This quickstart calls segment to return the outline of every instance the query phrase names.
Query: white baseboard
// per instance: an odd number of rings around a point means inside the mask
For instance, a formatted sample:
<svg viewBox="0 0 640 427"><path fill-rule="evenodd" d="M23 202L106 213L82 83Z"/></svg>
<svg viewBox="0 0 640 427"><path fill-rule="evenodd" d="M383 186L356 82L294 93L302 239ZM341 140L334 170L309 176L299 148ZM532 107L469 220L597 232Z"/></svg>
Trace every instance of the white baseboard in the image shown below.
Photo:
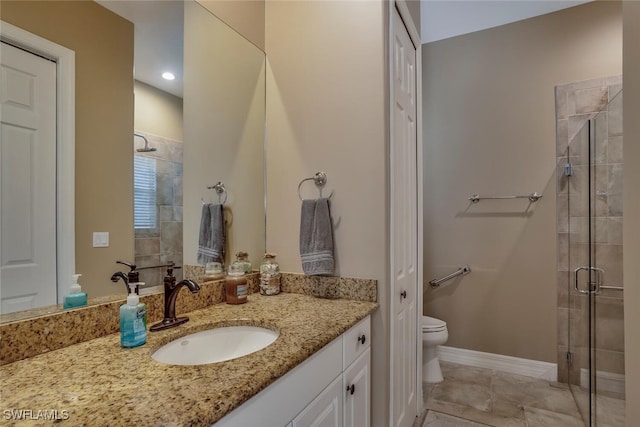
<svg viewBox="0 0 640 427"><path fill-rule="evenodd" d="M444 346L439 346L439 358L441 361L494 370L514 374L543 379L550 381L557 381L557 364L503 355L470 350Z"/></svg>
<svg viewBox="0 0 640 427"><path fill-rule="evenodd" d="M605 391L620 394L625 394L625 376L621 374L610 373L603 371L596 371L596 386L598 391ZM589 374L587 369L581 368L580 371L580 387L587 390L589 386Z"/></svg>

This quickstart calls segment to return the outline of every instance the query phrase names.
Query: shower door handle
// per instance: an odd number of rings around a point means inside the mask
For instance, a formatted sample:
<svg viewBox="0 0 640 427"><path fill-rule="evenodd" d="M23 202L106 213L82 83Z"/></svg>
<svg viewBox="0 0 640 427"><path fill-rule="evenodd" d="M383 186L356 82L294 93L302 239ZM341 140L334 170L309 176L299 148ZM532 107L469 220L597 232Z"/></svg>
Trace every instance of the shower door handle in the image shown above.
<svg viewBox="0 0 640 427"><path fill-rule="evenodd" d="M581 294L593 294L595 295L601 293L601 287L603 280L604 270L600 268L584 266L580 266L574 270L574 287L577 292ZM579 282L579 271L589 271L588 282L589 286L587 290L580 289ZM592 272L596 274L592 276ZM592 277L594 280L592 281Z"/></svg>

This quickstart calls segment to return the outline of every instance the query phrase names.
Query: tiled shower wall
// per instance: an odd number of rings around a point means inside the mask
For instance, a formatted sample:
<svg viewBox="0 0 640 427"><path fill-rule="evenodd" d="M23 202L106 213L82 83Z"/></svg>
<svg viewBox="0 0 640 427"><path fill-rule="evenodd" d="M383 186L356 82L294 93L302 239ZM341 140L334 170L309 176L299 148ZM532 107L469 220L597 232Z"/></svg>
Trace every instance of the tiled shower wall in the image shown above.
<svg viewBox="0 0 640 427"><path fill-rule="evenodd" d="M574 289L573 269L577 266L589 264L585 257L588 252L588 221L584 193L587 189L581 182L587 172L573 153L579 151L577 145L585 144L588 132L582 128L588 119L596 117L595 182L595 235L591 237L595 242L594 255L597 267L605 269L604 285L622 287L622 142L622 77L618 76L556 86L557 148L557 182L558 282L558 380L579 385L589 364L588 331L589 306L588 296L578 294ZM592 336L595 346L596 371L624 375L623 291L605 290L595 298L591 308L595 315L595 331ZM568 161L575 163L572 177L565 176L564 166ZM571 338L573 362L570 367L565 360Z"/></svg>
<svg viewBox="0 0 640 427"><path fill-rule="evenodd" d="M156 159L156 201L158 225L155 229L135 229L135 263L139 267L158 265L173 261L179 266L182 266L183 256L183 194L182 190L183 172L183 142L141 132L135 132L144 135L148 140L149 146L158 149L152 152L139 152L135 150L144 146L142 138L134 138L134 150L134 155L147 157ZM166 269L150 269L140 271L140 280L150 286L161 285ZM182 280L182 270L173 271L178 280Z"/></svg>

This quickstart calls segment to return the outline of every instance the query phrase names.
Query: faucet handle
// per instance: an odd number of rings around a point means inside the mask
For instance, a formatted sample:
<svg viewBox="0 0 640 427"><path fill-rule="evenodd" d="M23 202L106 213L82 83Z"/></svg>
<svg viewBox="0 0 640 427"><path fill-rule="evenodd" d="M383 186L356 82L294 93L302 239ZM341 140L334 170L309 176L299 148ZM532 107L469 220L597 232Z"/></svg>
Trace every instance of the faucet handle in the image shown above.
<svg viewBox="0 0 640 427"><path fill-rule="evenodd" d="M134 264L121 261L116 261L117 264L121 264L126 266L130 268L130 272L132 272L136 270L137 266Z"/></svg>
<svg viewBox="0 0 640 427"><path fill-rule="evenodd" d="M180 267L169 266L166 271L166 275L170 277L173 277L173 270L178 268Z"/></svg>
<svg viewBox="0 0 640 427"><path fill-rule="evenodd" d="M179 266L175 266L175 264L172 260L167 266L167 276L169 277L173 277L173 270L180 269L183 267Z"/></svg>
<svg viewBox="0 0 640 427"><path fill-rule="evenodd" d="M130 268L130 271L127 273L128 281L132 283L135 282L139 282L139 272L136 271L137 266L134 264L121 261L116 261L116 263L124 265Z"/></svg>

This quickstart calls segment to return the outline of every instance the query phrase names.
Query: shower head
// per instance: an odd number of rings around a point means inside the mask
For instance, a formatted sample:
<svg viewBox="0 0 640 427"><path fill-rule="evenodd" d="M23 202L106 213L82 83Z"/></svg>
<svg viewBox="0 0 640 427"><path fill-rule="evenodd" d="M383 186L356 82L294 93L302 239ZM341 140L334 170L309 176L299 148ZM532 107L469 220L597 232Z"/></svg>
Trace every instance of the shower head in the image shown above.
<svg viewBox="0 0 640 427"><path fill-rule="evenodd" d="M157 150L157 149L153 147L149 147L147 138L144 136L140 134L134 133L134 135L143 139L145 143L144 147L136 150L138 152L152 152Z"/></svg>

